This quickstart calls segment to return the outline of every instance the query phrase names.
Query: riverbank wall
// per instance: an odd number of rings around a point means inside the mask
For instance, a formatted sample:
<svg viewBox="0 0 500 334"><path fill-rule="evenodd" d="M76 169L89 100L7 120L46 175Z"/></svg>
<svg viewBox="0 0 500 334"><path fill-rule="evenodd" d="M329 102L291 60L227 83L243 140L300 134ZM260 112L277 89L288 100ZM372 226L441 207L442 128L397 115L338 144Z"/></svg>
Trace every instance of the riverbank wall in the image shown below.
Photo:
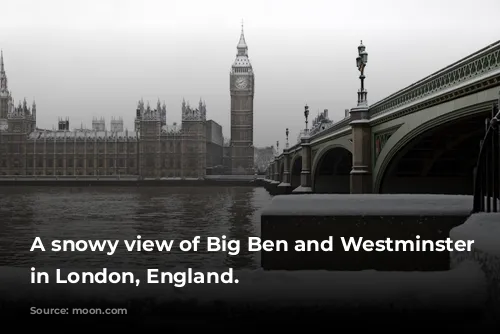
<svg viewBox="0 0 500 334"><path fill-rule="evenodd" d="M246 187L261 187L262 183L253 175L212 175L202 178L161 178L157 179L153 178L121 177L26 177L6 177L0 178L0 186L4 187L13 186L56 186L77 187L100 186L122 186L139 187L143 186L170 187L176 187L185 186L189 187L210 186L233 187L237 186Z"/></svg>

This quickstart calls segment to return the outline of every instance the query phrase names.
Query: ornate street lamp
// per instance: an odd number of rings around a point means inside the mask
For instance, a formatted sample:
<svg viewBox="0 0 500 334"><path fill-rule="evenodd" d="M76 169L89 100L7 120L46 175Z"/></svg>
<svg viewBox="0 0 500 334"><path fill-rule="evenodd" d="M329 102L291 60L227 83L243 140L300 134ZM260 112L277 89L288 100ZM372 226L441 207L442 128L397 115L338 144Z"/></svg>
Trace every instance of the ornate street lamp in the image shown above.
<svg viewBox="0 0 500 334"><path fill-rule="evenodd" d="M289 130L290 129L286 128L286 147L288 150L289 146L289 142L288 138L289 134Z"/></svg>
<svg viewBox="0 0 500 334"><path fill-rule="evenodd" d="M308 120L309 112L309 108L306 103L304 114L305 118L306 129L305 127L306 132L307 134L308 130Z"/></svg>
<svg viewBox="0 0 500 334"><path fill-rule="evenodd" d="M358 69L360 72L361 88L358 92L358 106L367 104L367 93L364 88L364 78L365 80L364 70L366 66L368 57L368 54L365 49L366 48L361 41L360 45L358 47L358 56L356 59L356 65Z"/></svg>
<svg viewBox="0 0 500 334"><path fill-rule="evenodd" d="M277 151L277 155L279 155L279 141L276 142Z"/></svg>

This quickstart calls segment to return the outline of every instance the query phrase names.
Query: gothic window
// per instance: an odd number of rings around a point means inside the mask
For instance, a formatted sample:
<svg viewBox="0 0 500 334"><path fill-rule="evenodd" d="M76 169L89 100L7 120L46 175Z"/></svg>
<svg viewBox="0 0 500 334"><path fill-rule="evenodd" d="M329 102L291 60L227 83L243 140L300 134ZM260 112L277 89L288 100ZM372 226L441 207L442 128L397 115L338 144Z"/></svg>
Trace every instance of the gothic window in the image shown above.
<svg viewBox="0 0 500 334"><path fill-rule="evenodd" d="M134 159L130 159L129 162L129 167L134 168L135 164Z"/></svg>
<svg viewBox="0 0 500 334"><path fill-rule="evenodd" d="M47 159L47 166L48 168L52 168L53 166L53 160L51 159Z"/></svg>
<svg viewBox="0 0 500 334"><path fill-rule="evenodd" d="M78 159L77 166L77 167L82 168L83 166L83 160L82 159Z"/></svg>
<svg viewBox="0 0 500 334"><path fill-rule="evenodd" d="M100 168L104 167L104 163L103 159L99 159L98 162L98 167Z"/></svg>
<svg viewBox="0 0 500 334"><path fill-rule="evenodd" d="M66 162L67 163L67 167L73 167L73 157L69 157Z"/></svg>
<svg viewBox="0 0 500 334"><path fill-rule="evenodd" d="M115 166L115 164L114 159L109 159L109 163L108 167L110 168L114 168Z"/></svg>
<svg viewBox="0 0 500 334"><path fill-rule="evenodd" d="M61 159L57 159L57 166L58 168L62 168L63 166L63 160Z"/></svg>
<svg viewBox="0 0 500 334"><path fill-rule="evenodd" d="M91 157L92 158L87 158L87 167L89 168L93 168L93 158Z"/></svg>
<svg viewBox="0 0 500 334"><path fill-rule="evenodd" d="M118 162L118 167L122 168L123 166L124 168L124 159L119 159Z"/></svg>
<svg viewBox="0 0 500 334"><path fill-rule="evenodd" d="M39 168L43 168L43 156L40 156L37 160L37 167Z"/></svg>

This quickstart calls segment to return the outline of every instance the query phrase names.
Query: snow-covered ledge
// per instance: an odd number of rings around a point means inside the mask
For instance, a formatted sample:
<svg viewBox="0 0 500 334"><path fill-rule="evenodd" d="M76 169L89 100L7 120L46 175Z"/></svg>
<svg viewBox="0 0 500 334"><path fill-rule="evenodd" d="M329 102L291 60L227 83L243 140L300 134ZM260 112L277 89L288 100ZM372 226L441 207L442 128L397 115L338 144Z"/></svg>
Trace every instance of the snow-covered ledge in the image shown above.
<svg viewBox="0 0 500 334"><path fill-rule="evenodd" d="M419 252L400 252L344 251L341 238L360 238L368 241L387 240L416 240L417 234L421 240L430 240L434 241L447 239L452 228L464 223L470 215L473 201L472 196L443 195L367 194L306 194L289 196L275 196L267 207L261 212L261 238L267 240L284 240L293 245L296 240L326 240L329 236L333 236L334 252L297 252L292 249L286 252L262 252L261 257L262 268L269 270L364 270L368 269L398 271L415 270L419 271L432 270L447 270L450 265L450 252L423 251Z"/></svg>
<svg viewBox="0 0 500 334"><path fill-rule="evenodd" d="M496 317L500 318L500 213L480 213L472 215L463 225L451 229L450 238L456 240L475 240L471 252L452 252L451 257L451 264L452 268L459 266L465 261L475 261L480 265L486 276L488 281L488 293L490 308L496 313Z"/></svg>

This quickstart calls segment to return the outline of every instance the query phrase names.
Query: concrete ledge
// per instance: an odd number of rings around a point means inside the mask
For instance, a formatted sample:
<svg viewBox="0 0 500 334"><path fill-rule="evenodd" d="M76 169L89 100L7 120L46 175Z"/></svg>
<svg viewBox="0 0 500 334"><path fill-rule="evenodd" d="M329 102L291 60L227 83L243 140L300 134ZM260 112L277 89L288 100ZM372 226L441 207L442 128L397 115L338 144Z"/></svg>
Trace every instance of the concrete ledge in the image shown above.
<svg viewBox="0 0 500 334"><path fill-rule="evenodd" d="M341 237L358 241L361 236L365 240L376 242L380 240L417 241L417 234L421 240L439 241L447 239L451 229L465 222L470 215L472 204L472 196L410 195L328 195L308 194L310 195L275 196L269 205L263 209L261 216L261 237L265 240L284 240L292 247L286 252L262 252L261 257L262 267L267 270L335 270L342 271L370 269L388 271L419 271L448 270L450 265L450 256L446 248L439 252L429 250L423 251L390 251L344 250ZM293 250L296 240L325 240L333 236L333 251L300 252Z"/></svg>
<svg viewBox="0 0 500 334"><path fill-rule="evenodd" d="M280 182L272 180L265 186L265 189L272 195L276 195L278 192L277 188Z"/></svg>
<svg viewBox="0 0 500 334"><path fill-rule="evenodd" d="M49 176L29 177L31 176L8 177L0 177L0 186L67 186L74 187L97 186L128 186L132 187L147 186L160 186L164 187L175 186L191 186L195 187L200 186L240 186L257 187L263 185L257 181L254 175L210 175L203 178L182 178L178 177L164 178L140 178L136 176L101 176L97 177L93 176L61 176L55 177Z"/></svg>
<svg viewBox="0 0 500 334"><path fill-rule="evenodd" d="M473 261L480 265L486 276L488 284L488 305L492 313L491 318L500 319L500 213L479 213L473 215L462 225L451 230L450 237L455 240L474 240L473 249L469 252L452 252L451 257L451 264L452 268L459 267L463 262Z"/></svg>
<svg viewBox="0 0 500 334"><path fill-rule="evenodd" d="M277 197L273 198L271 202L262 212L263 215L270 216L276 215L281 216L329 216L333 215L337 216L352 215L356 216L373 215L382 215L386 214L393 215L450 215L469 216L472 209L472 196L450 195L424 195L384 194L309 194L295 196ZM300 191L300 187L295 190Z"/></svg>
<svg viewBox="0 0 500 334"><path fill-rule="evenodd" d="M277 194L277 195L281 195L290 194L291 193L293 189L290 183L283 183L283 182L278 185L276 190Z"/></svg>
<svg viewBox="0 0 500 334"><path fill-rule="evenodd" d="M313 192L311 187L305 187L299 186L293 190L292 193L295 194L312 194Z"/></svg>

